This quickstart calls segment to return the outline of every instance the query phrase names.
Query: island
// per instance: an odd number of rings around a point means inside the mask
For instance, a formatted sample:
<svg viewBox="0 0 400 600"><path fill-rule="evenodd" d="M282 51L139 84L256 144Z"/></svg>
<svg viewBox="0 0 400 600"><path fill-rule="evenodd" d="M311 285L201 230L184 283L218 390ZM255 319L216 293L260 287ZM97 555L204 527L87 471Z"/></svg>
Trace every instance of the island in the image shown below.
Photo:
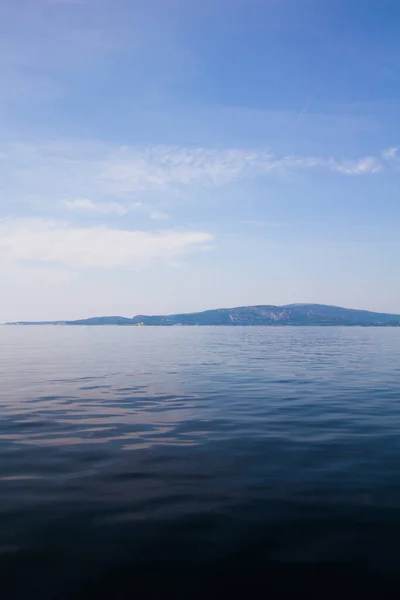
<svg viewBox="0 0 400 600"><path fill-rule="evenodd" d="M268 305L243 306L232 308L224 308L192 313L188 313L164 315L137 315L131 318L118 316L93 317L79 320L51 321L34 322L30 321L23 321L5 324L10 325L52 325L75 326L207 326L353 326L400 327L400 314L395 314L374 312L320 304L291 304L282 306Z"/></svg>

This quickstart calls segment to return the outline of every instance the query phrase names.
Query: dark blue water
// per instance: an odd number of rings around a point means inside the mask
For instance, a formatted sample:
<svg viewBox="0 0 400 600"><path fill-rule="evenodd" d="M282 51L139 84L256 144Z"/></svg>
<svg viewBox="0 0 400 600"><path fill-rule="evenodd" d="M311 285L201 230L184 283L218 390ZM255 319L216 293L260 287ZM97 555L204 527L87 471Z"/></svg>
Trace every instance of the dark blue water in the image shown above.
<svg viewBox="0 0 400 600"><path fill-rule="evenodd" d="M102 598L231 597L235 591L250 597L278 597L284 590L357 595L363 591L399 590L400 575L400 329L329 328L137 328L0 327L0 579L3 598Z"/></svg>

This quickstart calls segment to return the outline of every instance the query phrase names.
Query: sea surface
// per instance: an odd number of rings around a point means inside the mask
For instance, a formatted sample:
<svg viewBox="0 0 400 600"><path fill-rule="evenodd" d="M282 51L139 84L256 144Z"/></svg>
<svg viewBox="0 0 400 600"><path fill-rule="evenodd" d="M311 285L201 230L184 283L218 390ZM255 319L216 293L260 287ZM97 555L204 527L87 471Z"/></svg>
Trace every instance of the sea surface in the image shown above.
<svg viewBox="0 0 400 600"><path fill-rule="evenodd" d="M26 599L217 597L275 598L286 592L316 592L320 598L339 593L344 597L357 597L370 590L400 592L400 328L285 327L4 327L0 327L0 574L1 598Z"/></svg>

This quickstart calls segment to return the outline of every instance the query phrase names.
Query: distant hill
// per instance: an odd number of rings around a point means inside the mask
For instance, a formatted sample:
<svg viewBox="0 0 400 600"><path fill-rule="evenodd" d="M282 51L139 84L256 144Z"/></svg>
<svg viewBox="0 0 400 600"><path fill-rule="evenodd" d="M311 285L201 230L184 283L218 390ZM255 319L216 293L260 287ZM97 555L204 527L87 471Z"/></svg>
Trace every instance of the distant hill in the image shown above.
<svg viewBox="0 0 400 600"><path fill-rule="evenodd" d="M217 309L194 313L149 316L145 315L140 315L130 318L116 316L106 317L99 317L70 321L36 322L26 322L8 323L8 325L70 325L101 326L106 325L139 326L145 325L151 326L265 326L285 325L290 326L400 326L400 315L374 312L317 304L292 304L282 306L262 305Z"/></svg>

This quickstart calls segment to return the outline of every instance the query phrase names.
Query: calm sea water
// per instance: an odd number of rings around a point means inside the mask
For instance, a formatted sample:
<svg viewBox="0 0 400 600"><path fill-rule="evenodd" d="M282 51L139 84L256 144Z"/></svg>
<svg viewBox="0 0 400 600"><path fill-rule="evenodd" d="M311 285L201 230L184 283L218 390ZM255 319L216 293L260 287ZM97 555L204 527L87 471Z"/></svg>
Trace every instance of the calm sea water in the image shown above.
<svg viewBox="0 0 400 600"><path fill-rule="evenodd" d="M103 598L229 596L240 589L250 597L277 597L281 590L319 589L324 596L334 588L356 594L375 586L399 589L400 573L400 329L346 328L246 328L0 327L0 573L3 598Z"/></svg>

